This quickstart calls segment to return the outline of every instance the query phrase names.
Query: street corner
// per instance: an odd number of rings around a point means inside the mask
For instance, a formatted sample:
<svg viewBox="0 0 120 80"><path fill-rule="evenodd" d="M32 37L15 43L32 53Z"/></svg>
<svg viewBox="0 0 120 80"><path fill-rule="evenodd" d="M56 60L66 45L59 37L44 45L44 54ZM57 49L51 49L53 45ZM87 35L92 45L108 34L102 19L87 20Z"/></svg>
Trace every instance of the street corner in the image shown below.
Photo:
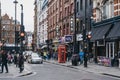
<svg viewBox="0 0 120 80"><path fill-rule="evenodd" d="M33 74L33 71L25 71L23 72L16 76L16 77L20 77L27 76Z"/></svg>
<svg viewBox="0 0 120 80"><path fill-rule="evenodd" d="M24 65L25 66L23 72L19 73L20 74L16 76L19 77L30 75L34 73L31 68L26 62Z"/></svg>

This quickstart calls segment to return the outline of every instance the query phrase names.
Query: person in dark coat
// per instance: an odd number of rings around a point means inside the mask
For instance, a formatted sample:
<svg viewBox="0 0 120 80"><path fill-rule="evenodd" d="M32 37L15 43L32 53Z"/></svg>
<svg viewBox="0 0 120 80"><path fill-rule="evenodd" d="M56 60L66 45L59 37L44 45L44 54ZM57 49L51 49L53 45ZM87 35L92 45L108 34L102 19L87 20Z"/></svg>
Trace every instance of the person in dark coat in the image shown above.
<svg viewBox="0 0 120 80"><path fill-rule="evenodd" d="M14 63L16 66L17 68L18 63L17 54L14 54Z"/></svg>
<svg viewBox="0 0 120 80"><path fill-rule="evenodd" d="M1 62L2 64L1 69L2 67L2 72L1 73L5 72L4 71L4 66L6 70L6 73L8 73L8 68L7 61L8 63L7 57L8 59L7 52L4 50L2 50L2 56L1 54L2 61Z"/></svg>
<svg viewBox="0 0 120 80"><path fill-rule="evenodd" d="M84 55L84 67L87 67L88 55L86 52Z"/></svg>
<svg viewBox="0 0 120 80"><path fill-rule="evenodd" d="M87 67L88 55L86 47L84 50L84 67Z"/></svg>
<svg viewBox="0 0 120 80"><path fill-rule="evenodd" d="M19 54L19 59L18 63L20 71L20 74L24 69L24 56L21 54Z"/></svg>

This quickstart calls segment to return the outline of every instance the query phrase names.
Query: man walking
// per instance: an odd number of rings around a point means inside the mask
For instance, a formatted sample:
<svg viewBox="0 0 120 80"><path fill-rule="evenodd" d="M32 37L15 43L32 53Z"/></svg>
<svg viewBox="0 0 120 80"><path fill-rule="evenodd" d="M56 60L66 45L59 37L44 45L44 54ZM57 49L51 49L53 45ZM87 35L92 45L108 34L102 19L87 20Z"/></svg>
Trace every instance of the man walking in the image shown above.
<svg viewBox="0 0 120 80"><path fill-rule="evenodd" d="M20 74L24 69L24 56L21 54L19 54L19 58L18 65L19 63Z"/></svg>
<svg viewBox="0 0 120 80"><path fill-rule="evenodd" d="M2 73L1 71L2 74L4 70L4 67L5 65L6 73L8 73L8 69L7 60L7 52L4 50L2 50L2 56L1 54L2 62L1 60L2 66L1 65L2 69Z"/></svg>

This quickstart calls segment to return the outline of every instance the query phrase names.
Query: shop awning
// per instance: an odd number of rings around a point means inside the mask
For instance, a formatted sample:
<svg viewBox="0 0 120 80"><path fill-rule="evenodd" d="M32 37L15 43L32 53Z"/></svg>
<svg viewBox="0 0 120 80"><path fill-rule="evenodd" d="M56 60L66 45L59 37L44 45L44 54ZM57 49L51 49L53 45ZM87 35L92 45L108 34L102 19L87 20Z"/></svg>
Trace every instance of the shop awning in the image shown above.
<svg viewBox="0 0 120 80"><path fill-rule="evenodd" d="M116 38L120 37L120 22L116 22L108 35L107 38L111 38L118 39Z"/></svg>
<svg viewBox="0 0 120 80"><path fill-rule="evenodd" d="M95 27L92 28L91 33L92 36L91 41L100 40L105 38L105 35L109 30L111 26L111 24L106 24L108 25L104 25Z"/></svg>

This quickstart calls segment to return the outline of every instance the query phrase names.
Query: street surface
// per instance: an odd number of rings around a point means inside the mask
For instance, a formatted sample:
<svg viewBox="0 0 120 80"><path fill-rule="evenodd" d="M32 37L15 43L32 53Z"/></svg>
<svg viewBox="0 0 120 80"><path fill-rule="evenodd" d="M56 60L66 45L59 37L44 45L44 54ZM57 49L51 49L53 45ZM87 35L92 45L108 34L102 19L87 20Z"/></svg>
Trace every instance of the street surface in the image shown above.
<svg viewBox="0 0 120 80"><path fill-rule="evenodd" d="M67 67L54 64L48 63L43 62L45 63L41 64L29 64L27 65L31 66L33 73L33 74L25 76L20 77L6 78L0 78L0 80L120 80L120 79L118 79L114 77L108 76L97 74L91 73L76 69ZM5 75L7 75L6 73Z"/></svg>

